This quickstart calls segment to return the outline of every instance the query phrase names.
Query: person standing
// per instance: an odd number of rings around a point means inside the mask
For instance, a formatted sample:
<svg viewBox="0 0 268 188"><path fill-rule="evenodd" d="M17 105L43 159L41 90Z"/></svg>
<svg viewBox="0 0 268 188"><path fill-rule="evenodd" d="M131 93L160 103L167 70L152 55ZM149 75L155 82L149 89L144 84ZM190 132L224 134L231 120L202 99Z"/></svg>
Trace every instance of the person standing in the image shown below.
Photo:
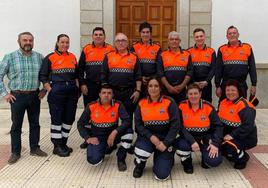
<svg viewBox="0 0 268 188"><path fill-rule="evenodd" d="M101 84L100 81L100 74L105 54L106 54L114 50L114 48L109 44L105 42L105 30L101 27L96 27L93 29L92 36L92 40L93 40L92 44L87 44L83 49L81 53L78 66L79 70L79 81L81 92L83 96L84 107L86 107L88 103L90 103L98 99L99 92ZM80 146L81 149L87 148L87 144L85 140Z"/></svg>
<svg viewBox="0 0 268 188"><path fill-rule="evenodd" d="M163 84L165 87L168 96L173 98L177 104L182 101L186 99L186 87L193 75L193 68L190 54L188 51L181 49L180 44L181 40L178 32L173 31L168 34L168 41L169 49L161 53L160 64L160 68L159 75Z"/></svg>
<svg viewBox="0 0 268 188"><path fill-rule="evenodd" d="M229 79L233 79L238 81L242 90L243 97L247 99L247 91L248 87L246 81L248 73L250 76L251 82L250 95L256 95L257 76L255 60L252 48L250 44L246 43L242 43L239 39L239 34L238 29L234 26L230 26L227 30L226 36L228 40L228 43L223 45L218 49L216 70L215 77L216 94L222 101L226 97L225 92L225 84Z"/></svg>
<svg viewBox="0 0 268 188"><path fill-rule="evenodd" d="M144 22L140 24L139 29L141 39L132 45L132 48L129 50L135 52L138 57L140 64L141 68L142 80L142 87L141 94L140 98L146 97L145 96L145 91L147 83L149 77L154 76L157 74L159 67L159 57L161 53L161 49L160 45L153 41L151 37L152 37L152 27L148 22Z"/></svg>
<svg viewBox="0 0 268 188"><path fill-rule="evenodd" d="M111 52L105 55L101 75L101 79L102 85L109 84L113 88L114 94L114 98L122 102L126 109L131 119L131 128L132 126L133 113L137 102L140 96L141 90L141 74L140 65L137 56L132 53L128 50L128 39L126 35L122 33L118 33L115 37L115 47L116 51ZM133 133L129 139L133 141ZM127 151L131 152L132 148Z"/></svg>
<svg viewBox="0 0 268 188"><path fill-rule="evenodd" d="M212 102L212 86L211 81L215 74L216 58L216 54L214 50L206 45L205 42L206 37L204 29L200 28L196 28L193 32L194 42L195 40L195 45L187 50L191 53L191 58L193 66L193 82L195 82L202 90L202 99L206 100L207 101Z"/></svg>
<svg viewBox="0 0 268 188"><path fill-rule="evenodd" d="M60 34L57 38L56 46L55 47L55 51L46 56L44 60L40 72L39 77L48 92L48 96L47 98L49 106L49 110L51 117L51 140L54 145L53 153L61 157L65 157L69 156L73 149L67 146L67 142L72 125L75 119L78 97L79 93L78 74L78 70L77 63L75 55L68 51L70 44L69 36L65 34Z"/></svg>
<svg viewBox="0 0 268 188"><path fill-rule="evenodd" d="M6 54L3 60L0 64L0 93L3 98L11 105L11 116L12 124L10 133L11 137L11 155L8 161L9 164L13 164L17 162L21 156L21 132L25 111L27 111L28 118L30 129L30 155L45 157L48 155L45 152L41 150L39 145L40 137L40 126L39 122L40 112L40 100L45 96L46 92L45 90L39 90L40 83L38 77L39 72L42 62L43 56L39 53L32 50L34 45L34 36L29 32L23 32L18 35L18 43L21 48L7 55ZM11 92L8 93L6 89L4 84L3 79L5 75L7 75L9 82L8 86Z"/></svg>
<svg viewBox="0 0 268 188"><path fill-rule="evenodd" d="M82 94L83 94L84 106L86 108L87 104L98 99L99 92L101 83L100 82L100 74L103 61L105 54L109 53L109 52L114 50L114 49L111 44L105 43L105 30L101 27L97 27L93 29L92 36L92 40L93 40L92 44L88 44L84 47L80 57L78 66L79 70L79 81Z"/></svg>

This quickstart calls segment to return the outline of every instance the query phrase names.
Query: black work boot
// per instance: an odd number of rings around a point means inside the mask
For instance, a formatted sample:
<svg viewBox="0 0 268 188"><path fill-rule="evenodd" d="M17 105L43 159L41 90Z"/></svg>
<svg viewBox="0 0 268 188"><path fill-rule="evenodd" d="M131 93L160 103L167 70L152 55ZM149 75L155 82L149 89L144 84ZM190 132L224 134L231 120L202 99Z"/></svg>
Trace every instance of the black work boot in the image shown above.
<svg viewBox="0 0 268 188"><path fill-rule="evenodd" d="M133 171L133 177L135 178L139 178L143 175L143 171L145 167L146 162L142 161L141 163L137 163L135 159L135 163L136 165Z"/></svg>
<svg viewBox="0 0 268 188"><path fill-rule="evenodd" d="M70 152L63 147L63 146L59 144L56 144L54 145L53 154L55 154L61 157L68 157L70 154Z"/></svg>
<svg viewBox="0 0 268 188"><path fill-rule="evenodd" d="M127 164L126 166L125 160L127 156L127 151L124 147L120 146L117 151L116 156L117 154L117 160L118 170L121 171L125 171L127 168Z"/></svg>
<svg viewBox="0 0 268 188"><path fill-rule="evenodd" d="M82 149L86 149L88 145L89 144L85 141L81 144L80 145L81 150Z"/></svg>
<svg viewBox="0 0 268 188"><path fill-rule="evenodd" d="M62 145L65 149L66 150L70 153L74 152L73 151L73 149L71 147L67 146L67 142L68 138L62 138L62 144L64 145Z"/></svg>
<svg viewBox="0 0 268 188"><path fill-rule="evenodd" d="M242 169L246 168L247 163L250 158L250 157L244 150L244 154L243 157L239 159L235 162L234 167L236 169Z"/></svg>
<svg viewBox="0 0 268 188"><path fill-rule="evenodd" d="M201 167L205 169L209 169L210 168L202 159L201 166Z"/></svg>
<svg viewBox="0 0 268 188"><path fill-rule="evenodd" d="M118 160L117 162L118 170L121 171L126 171L127 170L127 166L125 160Z"/></svg>
<svg viewBox="0 0 268 188"><path fill-rule="evenodd" d="M190 156L189 158L185 159L187 160L181 161L181 163L183 166L184 172L188 174L193 174L194 169L193 171L192 159Z"/></svg>

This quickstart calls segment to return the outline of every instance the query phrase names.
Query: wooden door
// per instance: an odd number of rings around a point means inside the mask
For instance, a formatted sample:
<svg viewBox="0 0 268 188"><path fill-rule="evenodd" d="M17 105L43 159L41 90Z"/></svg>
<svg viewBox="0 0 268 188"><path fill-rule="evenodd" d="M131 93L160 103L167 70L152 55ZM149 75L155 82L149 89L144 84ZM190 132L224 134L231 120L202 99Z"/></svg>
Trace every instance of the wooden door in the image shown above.
<svg viewBox="0 0 268 188"><path fill-rule="evenodd" d="M149 22L153 28L152 36L153 40L159 42L164 50L167 48L167 38L170 31L176 30L176 0L116 0L116 32L121 32L125 33L128 37L131 45L135 41L140 40L139 28L139 24L145 21Z"/></svg>

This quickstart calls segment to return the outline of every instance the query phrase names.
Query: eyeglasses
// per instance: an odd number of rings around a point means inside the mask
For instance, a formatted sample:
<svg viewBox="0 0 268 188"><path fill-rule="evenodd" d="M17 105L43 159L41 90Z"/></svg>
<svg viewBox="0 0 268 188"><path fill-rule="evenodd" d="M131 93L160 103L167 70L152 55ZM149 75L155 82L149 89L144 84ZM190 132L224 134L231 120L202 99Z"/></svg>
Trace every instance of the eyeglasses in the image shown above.
<svg viewBox="0 0 268 188"><path fill-rule="evenodd" d="M118 39L114 41L117 43L126 43L128 41L125 39Z"/></svg>

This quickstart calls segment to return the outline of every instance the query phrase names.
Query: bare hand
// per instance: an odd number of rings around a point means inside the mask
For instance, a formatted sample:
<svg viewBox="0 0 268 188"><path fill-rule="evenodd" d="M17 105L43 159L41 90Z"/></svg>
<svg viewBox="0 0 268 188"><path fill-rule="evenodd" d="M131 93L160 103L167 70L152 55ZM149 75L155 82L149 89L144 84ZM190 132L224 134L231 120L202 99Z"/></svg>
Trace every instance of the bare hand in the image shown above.
<svg viewBox="0 0 268 188"><path fill-rule="evenodd" d="M176 85L175 88L177 92L178 93L179 93L183 90L185 86L181 84L180 85Z"/></svg>
<svg viewBox="0 0 268 188"><path fill-rule="evenodd" d="M114 143L114 141L116 137L118 132L116 131L118 130L113 130L110 134L107 140L107 143L109 147L112 147Z"/></svg>
<svg viewBox="0 0 268 188"><path fill-rule="evenodd" d="M234 140L232 139L234 138L230 135L228 134L224 136L224 141Z"/></svg>
<svg viewBox="0 0 268 188"><path fill-rule="evenodd" d="M44 98L47 92L45 89L42 89L42 91L41 89L38 95L38 96L40 100Z"/></svg>
<svg viewBox="0 0 268 188"><path fill-rule="evenodd" d="M162 152L164 152L167 148L161 140L160 143L156 146L156 150L157 149Z"/></svg>
<svg viewBox="0 0 268 188"><path fill-rule="evenodd" d="M143 85L147 85L148 83L148 78L144 76L143 75L142 80Z"/></svg>
<svg viewBox="0 0 268 188"><path fill-rule="evenodd" d="M135 92L131 95L130 99L132 99L132 102L135 103L138 101L140 94L141 93L137 91L133 91Z"/></svg>
<svg viewBox="0 0 268 188"><path fill-rule="evenodd" d="M46 88L46 89L48 93L52 90L51 86L47 87Z"/></svg>
<svg viewBox="0 0 268 188"><path fill-rule="evenodd" d="M221 97L222 93L222 89L219 87L217 89L216 87L216 92L215 92L217 97Z"/></svg>
<svg viewBox="0 0 268 188"><path fill-rule="evenodd" d="M207 81L202 81L197 83L200 83L198 84L201 89L202 89L209 84L208 83Z"/></svg>
<svg viewBox="0 0 268 188"><path fill-rule="evenodd" d="M209 150L209 157L212 158L218 157L218 150L219 152L218 148L219 147L217 147L212 144L210 144L207 149L208 152Z"/></svg>
<svg viewBox="0 0 268 188"><path fill-rule="evenodd" d="M250 92L252 95L256 95L256 86L251 86L250 91Z"/></svg>
<svg viewBox="0 0 268 188"><path fill-rule="evenodd" d="M91 137L86 140L86 141L88 144L97 145L99 144L98 138L96 137Z"/></svg>
<svg viewBox="0 0 268 188"><path fill-rule="evenodd" d="M169 87L167 87L168 92L171 94L179 94L179 93L175 87L171 86Z"/></svg>
<svg viewBox="0 0 268 188"><path fill-rule="evenodd" d="M83 95L88 95L88 89L86 85L81 85L81 91Z"/></svg>
<svg viewBox="0 0 268 188"><path fill-rule="evenodd" d="M4 98L6 101L6 102L10 103L14 103L16 100L15 96L12 95L12 94L8 94L4 96Z"/></svg>
<svg viewBox="0 0 268 188"><path fill-rule="evenodd" d="M194 151L199 151L200 149L199 144L196 142L195 142L191 145L192 151L196 152Z"/></svg>
<svg viewBox="0 0 268 188"><path fill-rule="evenodd" d="M159 138L154 135L153 134L150 138L150 141L156 146L160 144L160 140L158 139Z"/></svg>

